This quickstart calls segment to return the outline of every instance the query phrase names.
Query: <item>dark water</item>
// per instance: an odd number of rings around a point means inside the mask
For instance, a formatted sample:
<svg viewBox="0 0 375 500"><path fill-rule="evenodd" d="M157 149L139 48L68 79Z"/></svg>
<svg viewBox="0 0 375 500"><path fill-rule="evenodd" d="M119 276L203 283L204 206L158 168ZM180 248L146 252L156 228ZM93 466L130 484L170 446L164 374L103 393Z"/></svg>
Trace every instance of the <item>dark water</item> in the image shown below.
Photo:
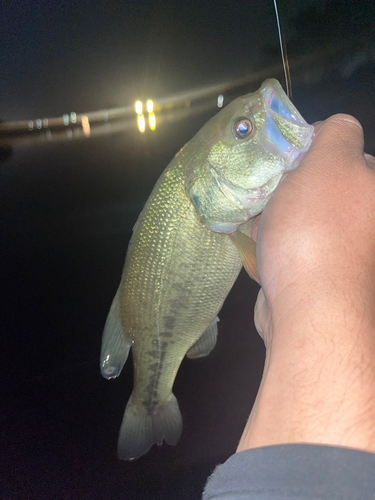
<svg viewBox="0 0 375 500"><path fill-rule="evenodd" d="M0 452L1 498L7 499L199 499L206 480L216 465L224 461L234 452L255 397L263 370L264 348L253 327L253 310L258 287L242 272L220 314L218 346L207 359L183 361L174 388L184 419L183 435L177 447L154 447L145 457L130 463L118 462L116 455L117 435L132 384L132 368L129 360L119 379L111 382L101 379L99 367L101 333L111 301L119 282L127 245L136 219L155 181L178 149L189 140L211 114L206 113L175 126L165 126L143 141L136 132L90 139L86 141L15 148L0 170L1 237L1 359ZM366 64L358 65L351 75L343 77L340 69L330 68L312 84L308 74L301 74L293 96L296 106L310 123L340 112L354 114L364 126L367 152L375 154L375 62L370 57Z"/></svg>
<svg viewBox="0 0 375 500"><path fill-rule="evenodd" d="M2 351L0 426L0 467L5 498L113 499L166 498L199 498L204 483L214 467L233 453L255 396L261 374L264 354L262 343L253 330L252 314L258 288L243 274L221 312L220 337L215 352L205 360L183 361L174 389L183 415L184 433L178 446L156 448L140 460L130 463L119 462L116 456L117 435L132 384L132 366L129 360L119 380L108 382L100 376L99 365L101 334L111 301L119 282L127 245L133 225L156 178L175 152L186 140L184 134L194 134L197 123L189 123L183 134L171 130L163 138L163 130L154 142L134 144L140 138L115 136L84 142L17 149L2 167L0 189L2 208L1 247L1 276L2 290L1 327Z"/></svg>

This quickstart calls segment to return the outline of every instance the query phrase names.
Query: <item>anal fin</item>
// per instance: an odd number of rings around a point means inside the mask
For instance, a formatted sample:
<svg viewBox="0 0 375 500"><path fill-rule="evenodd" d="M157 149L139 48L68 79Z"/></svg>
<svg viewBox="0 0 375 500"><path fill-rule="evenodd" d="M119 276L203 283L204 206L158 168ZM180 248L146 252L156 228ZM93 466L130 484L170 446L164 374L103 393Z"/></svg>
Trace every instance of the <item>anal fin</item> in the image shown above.
<svg viewBox="0 0 375 500"><path fill-rule="evenodd" d="M198 340L188 351L186 355L189 359L203 357L208 355L212 351L216 344L218 332L217 324L219 320L217 316L208 328L202 335Z"/></svg>
<svg viewBox="0 0 375 500"><path fill-rule="evenodd" d="M118 290L113 300L106 322L103 334L102 341L100 365L102 376L108 379L118 377L127 359L132 343L125 335L122 328L120 316L119 290Z"/></svg>

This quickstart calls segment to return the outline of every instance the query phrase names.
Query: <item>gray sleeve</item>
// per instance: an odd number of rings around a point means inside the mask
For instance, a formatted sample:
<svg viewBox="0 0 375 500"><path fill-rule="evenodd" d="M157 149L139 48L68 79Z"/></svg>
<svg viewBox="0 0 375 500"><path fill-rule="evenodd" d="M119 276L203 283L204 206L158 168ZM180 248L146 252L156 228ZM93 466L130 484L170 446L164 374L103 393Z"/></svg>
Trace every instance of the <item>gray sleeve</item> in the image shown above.
<svg viewBox="0 0 375 500"><path fill-rule="evenodd" d="M224 464L217 467L208 481L203 494L203 500L340 500L375 500L375 454L344 448L319 445L301 445L297 444L272 446L248 450L231 456Z"/></svg>

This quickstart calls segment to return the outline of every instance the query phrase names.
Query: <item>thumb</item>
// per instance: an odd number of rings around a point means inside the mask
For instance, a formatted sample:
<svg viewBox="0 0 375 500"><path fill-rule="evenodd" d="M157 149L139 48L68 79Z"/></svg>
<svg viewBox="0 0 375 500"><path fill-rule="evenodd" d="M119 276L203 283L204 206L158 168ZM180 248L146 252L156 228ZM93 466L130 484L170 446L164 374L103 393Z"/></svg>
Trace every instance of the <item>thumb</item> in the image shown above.
<svg viewBox="0 0 375 500"><path fill-rule="evenodd" d="M344 114L336 114L319 124L316 130L316 136L311 146L307 156L301 165L301 169L309 169L314 168L315 175L323 174L324 179L328 176L335 178L339 170L342 175L344 168L350 168L352 176L353 161L357 158L363 158L364 138L362 126L354 117ZM326 164L330 164L330 169L326 169ZM319 173L319 169L324 170Z"/></svg>

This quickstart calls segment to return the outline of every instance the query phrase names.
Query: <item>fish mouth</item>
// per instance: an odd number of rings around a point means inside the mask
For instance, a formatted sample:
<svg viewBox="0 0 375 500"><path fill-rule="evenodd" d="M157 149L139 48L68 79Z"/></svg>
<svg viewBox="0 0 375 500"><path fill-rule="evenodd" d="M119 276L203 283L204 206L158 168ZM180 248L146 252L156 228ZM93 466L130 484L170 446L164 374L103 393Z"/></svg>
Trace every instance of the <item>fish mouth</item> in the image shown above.
<svg viewBox="0 0 375 500"><path fill-rule="evenodd" d="M264 146L275 154L288 158L289 166L287 170L292 170L300 164L305 154L309 148L314 135L314 127L306 122L285 93L278 81L274 79L268 79L262 85L260 91L263 97L266 114L266 122L261 134L261 140Z"/></svg>
<svg viewBox="0 0 375 500"><path fill-rule="evenodd" d="M275 79L268 79L261 85L260 92L262 93L265 105L275 113L290 121L302 126L309 126L287 96L279 82Z"/></svg>

